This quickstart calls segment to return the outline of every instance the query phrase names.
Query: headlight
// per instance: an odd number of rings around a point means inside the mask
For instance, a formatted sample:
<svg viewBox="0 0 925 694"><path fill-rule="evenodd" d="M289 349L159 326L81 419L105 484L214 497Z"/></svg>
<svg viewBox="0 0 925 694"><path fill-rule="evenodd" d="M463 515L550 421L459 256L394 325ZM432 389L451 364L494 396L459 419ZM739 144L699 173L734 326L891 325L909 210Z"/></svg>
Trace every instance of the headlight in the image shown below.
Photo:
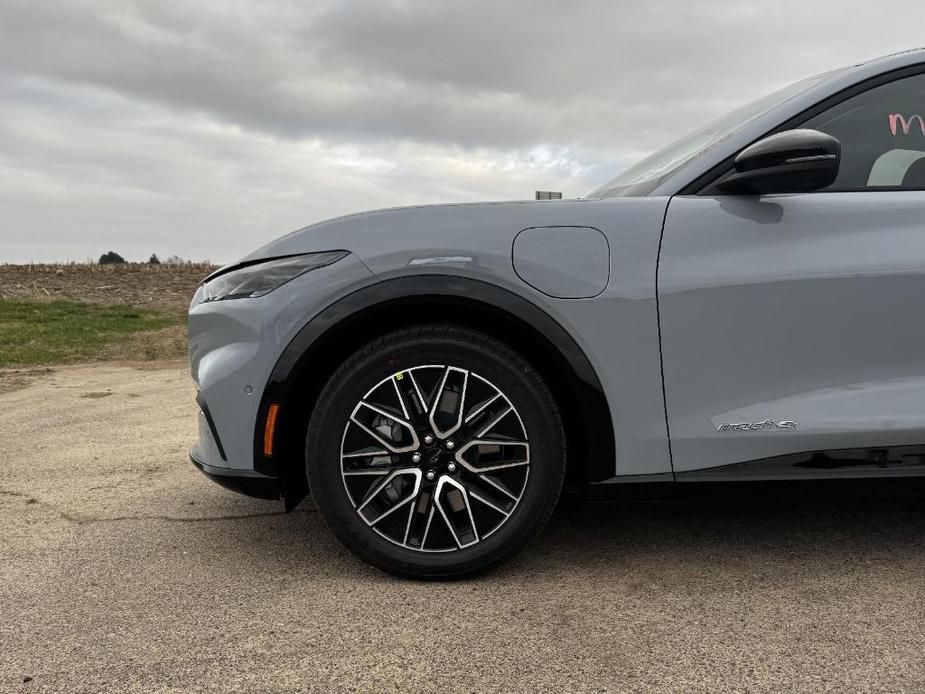
<svg viewBox="0 0 925 694"><path fill-rule="evenodd" d="M334 263L347 255L348 251L329 251L288 257L261 262L222 274L203 285L202 302L241 298L253 298L263 296L289 281L305 273Z"/></svg>

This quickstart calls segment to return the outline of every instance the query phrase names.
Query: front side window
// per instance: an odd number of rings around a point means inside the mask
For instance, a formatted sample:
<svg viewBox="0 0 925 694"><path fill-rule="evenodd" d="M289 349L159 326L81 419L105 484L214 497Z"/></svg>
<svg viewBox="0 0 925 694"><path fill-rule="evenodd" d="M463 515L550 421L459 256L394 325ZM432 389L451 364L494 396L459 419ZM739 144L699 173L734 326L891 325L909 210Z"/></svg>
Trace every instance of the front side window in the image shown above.
<svg viewBox="0 0 925 694"><path fill-rule="evenodd" d="M774 108L841 72L836 70L799 81L738 109L687 135L640 161L612 180L588 194L587 198L605 198L627 196L635 197L647 195L661 183L687 163L716 146L750 122Z"/></svg>
<svg viewBox="0 0 925 694"><path fill-rule="evenodd" d="M839 176L827 190L911 189L925 189L925 74L918 74L875 87L845 100L806 121L801 127L815 129L837 138L842 146Z"/></svg>

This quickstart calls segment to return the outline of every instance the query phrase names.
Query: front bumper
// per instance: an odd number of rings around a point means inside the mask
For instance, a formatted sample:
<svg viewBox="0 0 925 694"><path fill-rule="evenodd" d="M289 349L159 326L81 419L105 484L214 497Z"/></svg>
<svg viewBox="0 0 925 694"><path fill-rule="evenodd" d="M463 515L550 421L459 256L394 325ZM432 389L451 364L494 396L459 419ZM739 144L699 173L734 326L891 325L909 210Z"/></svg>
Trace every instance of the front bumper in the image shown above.
<svg viewBox="0 0 925 694"><path fill-rule="evenodd" d="M197 459L197 447L190 452L190 462L210 479L224 488L249 496L264 499L279 499L281 495L278 479L252 471L215 467L202 462Z"/></svg>
<svg viewBox="0 0 925 694"><path fill-rule="evenodd" d="M304 274L262 297L201 303L199 291L189 311L188 336L192 377L198 388L199 416L199 439L191 454L199 468L228 488L237 488L242 484L253 485L253 481L243 483L237 478L274 479L258 472L254 441L256 432L261 397L278 359L294 336L322 310L345 295L375 282L377 278L354 256L350 254L336 263Z"/></svg>

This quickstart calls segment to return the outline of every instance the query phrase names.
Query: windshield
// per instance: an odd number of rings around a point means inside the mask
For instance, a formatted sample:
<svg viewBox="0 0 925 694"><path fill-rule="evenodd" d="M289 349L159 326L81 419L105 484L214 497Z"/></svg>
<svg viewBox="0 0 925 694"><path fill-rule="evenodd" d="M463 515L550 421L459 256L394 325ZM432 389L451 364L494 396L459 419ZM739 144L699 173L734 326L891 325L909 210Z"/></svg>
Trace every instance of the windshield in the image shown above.
<svg viewBox="0 0 925 694"><path fill-rule="evenodd" d="M804 79L744 106L687 135L640 161L609 182L588 194L585 198L605 198L627 196L644 196L650 193L664 180L687 162L719 144L746 124L784 102L830 78L839 70Z"/></svg>

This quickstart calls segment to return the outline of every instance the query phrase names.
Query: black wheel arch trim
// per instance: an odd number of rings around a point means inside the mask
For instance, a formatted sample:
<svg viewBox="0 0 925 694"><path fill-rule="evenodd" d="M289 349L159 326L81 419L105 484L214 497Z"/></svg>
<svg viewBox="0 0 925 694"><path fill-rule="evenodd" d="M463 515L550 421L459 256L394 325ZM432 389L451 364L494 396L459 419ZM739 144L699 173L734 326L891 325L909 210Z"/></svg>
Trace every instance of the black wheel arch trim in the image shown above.
<svg viewBox="0 0 925 694"><path fill-rule="evenodd" d="M583 423L593 449L585 465L584 485L612 478L616 467L615 438L609 405L599 378L590 361L573 337L548 313L527 299L509 290L485 281L447 274L426 274L384 280L361 288L337 300L308 321L285 348L274 367L263 391L258 411L253 440L254 468L259 473L280 478L288 508L294 507L308 491L286 478L286 463L279 456L264 456L264 430L270 404L285 402L302 371L310 365L313 354L324 339L346 321L384 305L397 305L429 299L478 305L482 309L494 310L501 316L514 316L547 342L574 376L578 401L586 411ZM280 408L277 432L285 425L286 410ZM326 379L330 374L318 374L319 379Z"/></svg>

